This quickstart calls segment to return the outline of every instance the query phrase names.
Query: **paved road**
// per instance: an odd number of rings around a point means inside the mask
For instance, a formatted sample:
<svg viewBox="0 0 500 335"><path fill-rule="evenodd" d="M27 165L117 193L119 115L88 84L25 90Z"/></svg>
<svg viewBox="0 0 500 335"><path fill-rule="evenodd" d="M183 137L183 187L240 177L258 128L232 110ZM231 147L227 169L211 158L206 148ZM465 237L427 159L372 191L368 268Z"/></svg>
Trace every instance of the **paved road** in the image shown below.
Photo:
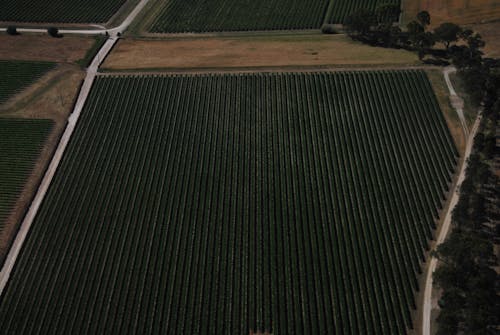
<svg viewBox="0 0 500 335"><path fill-rule="evenodd" d="M97 73L99 67L118 39L117 34L125 30L149 0L142 0L122 23L118 27L108 30L110 37L101 48L94 58L91 64L87 69L86 76L73 111L69 117L67 125L48 168L43 178L35 196L17 234L13 244L10 249L4 264L0 272L0 297L3 292L30 228L33 221L49 187L76 125ZM76 31L70 30L61 30L60 33L76 33ZM88 30L86 32L94 32L97 30ZM78 31L79 35L83 31ZM42 29L37 31L46 31ZM105 32L102 29L101 33Z"/></svg>
<svg viewBox="0 0 500 335"><path fill-rule="evenodd" d="M478 114L471 132L468 131L463 113L463 101L457 95L449 79L449 73L455 72L456 68L447 68L443 71L450 93L450 97L453 107L455 108L464 129L464 134L467 141L462 165L459 173L457 182L453 190L451 200L439 235L436 241L435 248L439 245L444 242L451 226L451 221L452 213L459 199L459 190L461 185L465 178L465 174L468 164L468 159L471 153L475 136L479 127L482 114L480 110ZM426 277L424 293L422 327L422 335L430 335L431 331L430 326L432 306L432 298L433 282L432 277L437 265L437 258L431 257L429 266Z"/></svg>
<svg viewBox="0 0 500 335"><path fill-rule="evenodd" d="M69 34L92 35L104 35L107 31L110 36L115 36L119 33L123 33L129 26L139 13L145 6L150 0L141 0L137 5L130 13L124 21L118 26L113 28L107 29L102 28L86 29L61 29L58 31L62 34ZM48 29L32 28L18 28L17 31L23 33L23 32L32 33L46 33ZM5 32L7 28L0 28L0 32Z"/></svg>

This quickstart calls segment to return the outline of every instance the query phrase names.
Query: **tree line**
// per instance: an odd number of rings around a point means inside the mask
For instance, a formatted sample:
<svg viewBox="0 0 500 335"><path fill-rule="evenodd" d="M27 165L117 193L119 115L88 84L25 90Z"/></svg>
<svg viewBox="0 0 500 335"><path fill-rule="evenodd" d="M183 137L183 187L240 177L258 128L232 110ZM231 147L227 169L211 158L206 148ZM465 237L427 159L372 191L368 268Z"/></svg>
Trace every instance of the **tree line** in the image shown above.
<svg viewBox="0 0 500 335"><path fill-rule="evenodd" d="M431 23L431 15L423 10L403 29L394 23L401 12L398 6L384 5L373 11L359 10L347 18L344 27L351 38L375 46L407 49L418 53L419 59L425 63L439 65L455 65L474 104L483 108L483 117L478 135L474 139L473 152L470 157L465 179L460 188L460 199L453 212L452 219L452 230L446 241L431 255L438 258L440 263L433 277L434 283L443 290L439 301L440 313L437 319L438 327L437 334L500 334L500 315L499 276L495 269L498 264L498 256L494 251L500 240L500 230L499 177L494 172L498 149L496 145L496 132L500 110L500 76L498 59L485 58L482 49L486 45L480 34L452 23L443 23L431 31L429 27Z"/></svg>

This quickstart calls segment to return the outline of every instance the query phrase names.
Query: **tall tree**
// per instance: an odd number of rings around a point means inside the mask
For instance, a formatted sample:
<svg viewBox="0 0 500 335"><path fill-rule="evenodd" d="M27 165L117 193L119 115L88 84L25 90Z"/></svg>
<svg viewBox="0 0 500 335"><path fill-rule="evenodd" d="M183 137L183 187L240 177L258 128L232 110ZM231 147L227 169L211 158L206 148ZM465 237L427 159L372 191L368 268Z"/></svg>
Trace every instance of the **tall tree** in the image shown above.
<svg viewBox="0 0 500 335"><path fill-rule="evenodd" d="M436 41L442 42L445 46L447 51L448 50L452 42L457 42L459 38L462 31L461 27L453 23L443 23L434 30L435 37Z"/></svg>

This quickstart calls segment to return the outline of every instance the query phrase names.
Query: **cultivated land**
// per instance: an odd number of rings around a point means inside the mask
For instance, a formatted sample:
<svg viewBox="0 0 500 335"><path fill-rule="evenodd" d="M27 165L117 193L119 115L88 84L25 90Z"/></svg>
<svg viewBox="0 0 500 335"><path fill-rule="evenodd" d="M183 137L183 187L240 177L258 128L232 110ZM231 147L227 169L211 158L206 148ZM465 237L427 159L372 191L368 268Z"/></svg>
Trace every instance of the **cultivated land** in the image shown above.
<svg viewBox="0 0 500 335"><path fill-rule="evenodd" d="M465 24L478 23L486 21L498 20L500 17L500 0L443 0L439 1L427 0L402 0L403 4L403 11L404 23L411 22L419 11L426 10L431 14L432 21L431 25L436 26L444 22L452 22L458 24Z"/></svg>
<svg viewBox="0 0 500 335"><path fill-rule="evenodd" d="M0 305L0 321L6 333L97 333L244 333L267 330L276 333L404 333L410 325L420 263L455 166L456 150L425 74L419 71L379 71L295 74L247 74L186 76L102 77L97 80L83 114L9 282Z"/></svg>
<svg viewBox="0 0 500 335"><path fill-rule="evenodd" d="M35 1L31 0L2 0L2 6L0 12L0 21L9 22L40 23L105 23L115 14L127 0L87 0L83 1L73 0L39 0Z"/></svg>
<svg viewBox="0 0 500 335"><path fill-rule="evenodd" d="M338 23L342 24L349 15L360 9L374 10L381 5L387 4L400 5L402 0L332 0L332 8L329 20L330 23Z"/></svg>
<svg viewBox="0 0 500 335"><path fill-rule="evenodd" d="M121 39L102 67L108 70L144 70L165 69L178 70L228 68L228 69L255 68L326 66L339 66L414 65L418 64L418 58L414 53L398 50L383 48L375 48L355 42L343 35L300 34L294 35L286 35L233 37L196 37L176 38L157 40L135 39Z"/></svg>
<svg viewBox="0 0 500 335"><path fill-rule="evenodd" d="M34 120L20 119L0 118L0 152L0 185L2 185L2 191L0 194L0 236L7 218L11 212L16 201L24 186L25 182L30 175L42 147L52 127L52 121L48 120Z"/></svg>
<svg viewBox="0 0 500 335"><path fill-rule="evenodd" d="M0 118L9 118L24 119L28 122L32 119L48 119L52 121L51 131L44 142L28 176L18 175L24 182L23 187L18 190L17 199L3 223L3 227L0 236L0 264L2 264L5 255L28 207L38 186L46 167L52 156L53 148L57 145L60 135L66 124L69 111L72 107L83 76L78 66L66 64L60 64L41 77L32 84L11 97L4 103L0 105Z"/></svg>
<svg viewBox="0 0 500 335"><path fill-rule="evenodd" d="M328 4L328 0L312 0L308 1L296 0L257 0L253 1L239 0L172 0L161 3L163 7L150 28L150 32L159 33L198 32L215 31L275 30L280 29L319 29L323 21Z"/></svg>
<svg viewBox="0 0 500 335"><path fill-rule="evenodd" d="M6 61L0 60L0 105L4 103L12 96L31 84L38 79L48 71L54 68L55 63L36 62L10 61Z"/></svg>

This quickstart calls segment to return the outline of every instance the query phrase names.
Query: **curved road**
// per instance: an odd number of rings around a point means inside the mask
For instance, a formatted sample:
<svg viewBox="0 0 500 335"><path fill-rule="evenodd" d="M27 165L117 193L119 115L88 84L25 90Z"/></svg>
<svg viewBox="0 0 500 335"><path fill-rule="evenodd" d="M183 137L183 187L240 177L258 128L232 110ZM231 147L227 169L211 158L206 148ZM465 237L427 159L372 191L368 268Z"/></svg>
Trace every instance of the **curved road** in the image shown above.
<svg viewBox="0 0 500 335"><path fill-rule="evenodd" d="M457 70L452 67L448 67L443 72L450 94L450 100L458 115L463 128L465 137L467 141L462 165L459 172L458 179L452 193L452 197L439 235L435 245L434 250L444 241L450 229L452 213L459 199L459 192L460 186L465 178L465 174L468 164L468 159L471 153L475 136L479 127L482 114L480 110L470 133L469 133L463 113L463 101L457 95L453 87L449 78L449 73L453 73ZM432 304L432 296L433 282L432 277L437 265L437 258L431 257L429 266L426 277L424 293L422 327L422 335L430 335L431 331L430 327Z"/></svg>
<svg viewBox="0 0 500 335"><path fill-rule="evenodd" d="M65 150L69 142L94 81L99 67L118 39L117 33L125 30L149 0L142 0L119 26L112 29L100 31L101 35L104 31L110 32L110 37L95 56L91 64L87 69L86 76L73 111L69 116L67 125L48 168L41 182L36 194L24 219L13 243L10 249L4 264L0 272L0 298L7 283L17 258L33 221L49 187ZM76 33L75 30L61 30L60 33ZM30 29L29 31L43 32L46 30L40 29ZM85 32L96 32L96 30L89 30ZM77 34L81 34L83 32L78 30ZM27 31L24 29L18 31Z"/></svg>

